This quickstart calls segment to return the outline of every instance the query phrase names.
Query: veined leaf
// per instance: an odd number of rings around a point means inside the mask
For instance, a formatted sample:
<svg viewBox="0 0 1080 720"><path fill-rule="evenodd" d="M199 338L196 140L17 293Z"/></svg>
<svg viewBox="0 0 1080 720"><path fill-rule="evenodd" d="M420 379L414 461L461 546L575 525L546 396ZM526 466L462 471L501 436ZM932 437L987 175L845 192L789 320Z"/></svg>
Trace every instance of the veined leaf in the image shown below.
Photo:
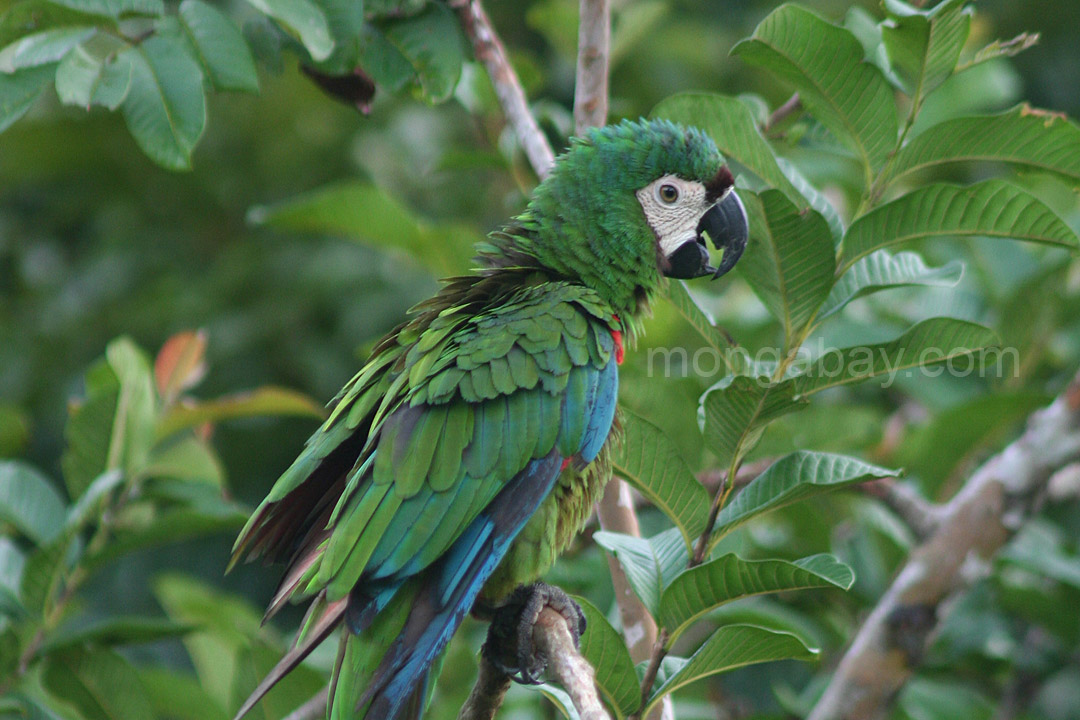
<svg viewBox="0 0 1080 720"><path fill-rule="evenodd" d="M220 90L233 90L251 92L258 92L258 79L253 58L244 37L230 18L214 7L200 0L184 0L179 7L179 17L213 86ZM353 5L361 6L360 1Z"/></svg>
<svg viewBox="0 0 1080 720"><path fill-rule="evenodd" d="M324 418L323 408L306 395L289 389L267 386L253 391L233 394L212 400L183 402L172 407L160 418L157 430L157 437L164 438L178 431L208 423L214 423L236 418L262 416L299 416L320 419Z"/></svg>
<svg viewBox="0 0 1080 720"><path fill-rule="evenodd" d="M601 611L584 598L574 597L586 618L586 630L580 640L581 653L595 670L597 687L620 719L636 710L640 700L640 692L633 662L622 637L611 625Z"/></svg>
<svg viewBox="0 0 1080 720"><path fill-rule="evenodd" d="M901 476L901 471L870 464L855 458L828 453L797 451L778 460L737 494L720 512L712 538L714 543L740 525L757 516L811 496L870 479Z"/></svg>
<svg viewBox="0 0 1080 720"><path fill-rule="evenodd" d="M4 131L25 114L55 74L55 67L50 65L22 69L12 74L0 73L0 132Z"/></svg>
<svg viewBox="0 0 1080 720"><path fill-rule="evenodd" d="M708 510L708 493L690 470L677 447L653 424L622 408L621 415L624 437L613 459L614 470L668 516L676 524L688 547L706 526Z"/></svg>
<svg viewBox="0 0 1080 720"><path fill-rule="evenodd" d="M379 22L379 26L389 41L411 65L423 96L428 102L439 103L449 98L457 84L465 58L465 43L459 23L452 10L443 3L428 3L424 10L415 16Z"/></svg>
<svg viewBox="0 0 1080 720"><path fill-rule="evenodd" d="M82 716L88 720L111 720L122 717L126 720L154 720L151 708L138 676L133 667L120 655L110 650L101 648L90 650L70 648L62 652L50 654L45 661L42 677L43 684L52 693L78 708Z"/></svg>
<svg viewBox="0 0 1080 720"><path fill-rule="evenodd" d="M845 270L862 257L880 249L905 242L933 236L982 236L1008 238L1073 248L1080 242L1074 232L1046 205L1027 192L1000 180L989 180L970 186L935 184L923 187L872 210L852 223L844 239L843 266Z"/></svg>
<svg viewBox="0 0 1080 720"><path fill-rule="evenodd" d="M975 161L1001 162L1024 168L1055 173L1075 182L1080 181L1080 128L1061 114L1035 109L1025 104L1000 114L963 117L945 121L928 128L909 142L897 154L890 170L893 178L949 163Z"/></svg>
<svg viewBox="0 0 1080 720"><path fill-rule="evenodd" d="M836 282L818 313L817 320L821 320L840 310L853 300L866 295L898 287L915 285L955 287L963 275L963 264L959 261L952 261L939 268L929 268L921 256L912 252L901 252L894 255L884 250L878 250L862 258L852 265Z"/></svg>
<svg viewBox="0 0 1080 720"><path fill-rule="evenodd" d="M85 42L75 47L60 63L56 71L56 91L61 102L89 109L90 105L101 105L113 111L122 104L131 86L132 72L131 58L122 51L129 47L127 43L112 35L104 33L97 33Z"/></svg>
<svg viewBox="0 0 1080 720"><path fill-rule="evenodd" d="M255 8L275 19L289 32L297 37L315 60L320 61L327 59L334 48L334 41L325 15L317 5L309 0L247 0Z"/></svg>
<svg viewBox="0 0 1080 720"><path fill-rule="evenodd" d="M748 249L739 265L740 270L762 302L781 323L784 329L786 346L790 346L799 332L811 318L830 291L835 270L835 252L832 236L823 216L812 210L800 210L777 190L767 190L756 197L748 193L742 193L750 220L750 240Z"/></svg>
<svg viewBox="0 0 1080 720"><path fill-rule="evenodd" d="M969 33L971 13L965 6L967 0L948 0L934 7L931 12L893 13L893 17L882 25L883 40L893 67L905 82L905 89L911 97L923 97L942 83L954 70ZM886 9L899 10L899 6L886 5Z"/></svg>
<svg viewBox="0 0 1080 720"><path fill-rule="evenodd" d="M23 573L26 562L26 558L13 539L5 535L0 535L0 621L6 620L10 616L18 616L26 613L19 598ZM0 669L6 666L0 664Z"/></svg>
<svg viewBox="0 0 1080 720"><path fill-rule="evenodd" d="M844 223L836 208L828 198L806 179L798 167L787 159L779 156L776 161L782 172L808 202L810 207L822 215L828 224L834 238L834 245L838 246L845 230Z"/></svg>
<svg viewBox="0 0 1080 720"><path fill-rule="evenodd" d="M784 659L813 660L820 651L807 647L797 636L750 625L728 625L717 629L680 669L668 678L651 696L642 714L643 718L668 694L697 680L747 665Z"/></svg>
<svg viewBox="0 0 1080 720"><path fill-rule="evenodd" d="M710 347L717 351L719 357L728 365L728 353L735 349L732 343L727 337L717 326L711 315L696 302L683 281L673 280L668 283L667 296L676 309Z"/></svg>
<svg viewBox="0 0 1080 720"><path fill-rule="evenodd" d="M831 387L859 382L884 375L894 378L900 371L952 361L957 358L965 358L964 363L974 361L977 352L1000 342L995 332L981 325L948 317L926 319L912 327L896 339L885 343L830 350L814 361L806 371L795 379L797 391L803 397ZM983 355L994 355L989 351Z"/></svg>
<svg viewBox="0 0 1080 720"><path fill-rule="evenodd" d="M658 620L661 626L669 630L670 644L693 622L706 613L728 602L749 596L785 591L833 586L848 590L855 579L852 569L831 555L821 554L790 562L782 560L768 560L756 561L744 560L733 554L728 554L686 571L677 576L663 592L660 603Z"/></svg>
<svg viewBox="0 0 1080 720"><path fill-rule="evenodd" d="M0 50L0 72L10 74L21 68L34 67L59 61L73 48L95 32L95 28L83 26L59 27L24 36Z"/></svg>
<svg viewBox="0 0 1080 720"><path fill-rule="evenodd" d="M66 527L69 534L73 535L81 531L92 519L100 515L103 509L106 499L113 490L123 484L126 476L118 469L111 469L104 472L92 481L69 509L67 514Z"/></svg>
<svg viewBox="0 0 1080 720"><path fill-rule="evenodd" d="M62 529L65 512L64 501L48 479L34 468L18 461L1 461L0 466L0 524L10 524L37 544L44 545L53 540Z"/></svg>
<svg viewBox="0 0 1080 720"><path fill-rule="evenodd" d="M863 48L851 33L824 20L799 6L783 5L764 19L750 39L742 41L733 48L732 53L769 70L796 87L802 100L820 122L857 153L869 178L872 169L878 166L897 141L898 127L896 108L890 88L879 70L863 60Z"/></svg>
<svg viewBox="0 0 1080 720"><path fill-rule="evenodd" d="M708 390L701 398L701 414L704 419L703 432L707 448L719 458L722 465L730 465L737 454L740 459L757 444L766 425L778 417L802 409L807 403L796 395L796 382L790 379L776 383L760 378L741 375L725 378Z"/></svg>
<svg viewBox="0 0 1080 720"><path fill-rule="evenodd" d="M594 541L614 555L626 573L628 581L645 606L655 615L658 611L661 594L666 586L686 565L690 557L688 548L682 541L676 529L672 528L650 538L642 538L620 533L601 531L594 534Z"/></svg>
<svg viewBox="0 0 1080 720"><path fill-rule="evenodd" d="M140 147L150 158L167 169L176 170L190 169L191 154L204 129L206 120L205 101L201 69L181 39L167 35L153 35L121 56L131 59L131 85L122 105L122 111L129 130Z"/></svg>
<svg viewBox="0 0 1080 720"><path fill-rule="evenodd" d="M56 594L72 543L71 538L65 534L61 533L49 543L40 547L27 556L20 583L19 596L24 607L33 614L43 617L51 608L51 604Z"/></svg>

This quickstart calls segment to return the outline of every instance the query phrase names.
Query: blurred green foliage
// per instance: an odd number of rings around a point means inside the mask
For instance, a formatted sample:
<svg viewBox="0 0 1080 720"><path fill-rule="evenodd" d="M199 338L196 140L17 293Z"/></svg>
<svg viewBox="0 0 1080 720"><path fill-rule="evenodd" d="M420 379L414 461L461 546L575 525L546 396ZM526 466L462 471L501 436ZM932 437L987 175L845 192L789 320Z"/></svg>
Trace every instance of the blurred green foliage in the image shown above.
<svg viewBox="0 0 1080 720"><path fill-rule="evenodd" d="M369 345L437 287L436 278L468 267L470 243L522 208L535 179L500 116L491 87L442 4L368 2L362 18L341 2L97 3L103 12L72 18L79 3L4 2L0 36L5 47L32 29L83 27L49 39L86 44L83 60L0 51L0 94L20 83L44 90L36 100L0 106L0 378L0 491L9 512L0 516L0 693L0 714L28 711L32 717L226 718L282 652L298 615L283 614L280 629L257 626L275 574L252 567L221 577L235 529L316 425L317 409L354 373ZM622 403L664 433L689 472L807 450L847 453L908 471L909 481L932 499L947 499L979 461L1013 437L1025 416L1062 388L1080 363L1080 282L1074 262L1060 250L998 240L932 238L905 243L928 268L964 267L958 284L926 281L844 304L829 295L837 310L826 325L806 324L811 306L785 317L770 300L770 272L751 256L721 290L697 288L690 306L658 305L644 341L623 367ZM1057 720L1077 717L1080 504L1074 476L1061 478L1040 517L1023 530L951 613L892 714L899 719L1020 714ZM902 373L893 381L827 389L799 412L778 413L758 444L725 444L722 426L697 427L698 398L721 378L722 369L674 365L670 377L659 377L652 348L685 348L689 357L730 335L751 352L804 340L828 348L889 341L916 323L941 315L989 326L1017 359L962 377ZM914 541L905 525L869 497L836 492L788 506L718 538L715 553L790 560L831 552L855 571L853 587L747 599L717 609L683 634L673 651L689 655L715 626L745 623L793 633L828 657L843 647ZM611 116L686 113L708 124L685 91L742 95L738 108L760 124L789 97L793 86L768 72L761 47L729 54L779 3L643 0L614 3ZM792 219L804 205L837 212L796 236L813 242L873 204L941 180L968 184L1001 176L1039 198L1075 231L1080 227L1074 178L985 162L916 169L868 189L859 157L807 97L814 115L794 114L765 133L782 163L773 177L752 166L742 176L766 215ZM972 17L961 65L994 40L1039 31L1042 42L1014 58L995 58L949 78L922 103L909 135L914 139L948 118L1005 111L1021 101L1079 116L1076 2L984 0ZM559 148L570 129L577 33L575 0L489 4L545 131ZM812 704L828 666L785 662L728 672L677 696L678 718L801 715ZM877 3L819 0L804 5L851 31L869 60L909 88L919 70L885 54ZM577 546L549 577L615 618L603 554L621 541L602 537ZM162 125L145 73L177 56L193 62L202 79L177 90L188 124ZM469 685L482 626L467 624L443 673L433 717L453 717ZM378 84L368 117L326 95L297 66L332 75L358 62ZM325 647L256 711L281 718L321 687L334 657ZM118 24L133 50L128 97L109 96L109 82L77 83L117 51L102 39ZM514 688L503 712L509 717L552 717L553 708L528 689ZM642 528L655 542L672 523L659 510L645 509ZM730 417L722 386L705 396L704 416ZM455 34L432 55L409 39L444 30ZM43 658L15 685L28 646ZM67 568L71 597L57 597L55 583ZM132 433L110 422L123 404ZM706 309L722 331L710 330L693 303ZM874 138L870 123L868 157L885 157ZM87 695L120 702L88 710ZM168 367L176 372L155 374L149 351ZM131 42L153 26L157 44ZM117 21L107 10L121 6L135 12ZM304 24L304 9L331 22ZM229 41L199 45L206 32ZM4 495L16 483L32 496ZM234 48L218 62L211 47ZM901 126L909 108L898 93Z"/></svg>

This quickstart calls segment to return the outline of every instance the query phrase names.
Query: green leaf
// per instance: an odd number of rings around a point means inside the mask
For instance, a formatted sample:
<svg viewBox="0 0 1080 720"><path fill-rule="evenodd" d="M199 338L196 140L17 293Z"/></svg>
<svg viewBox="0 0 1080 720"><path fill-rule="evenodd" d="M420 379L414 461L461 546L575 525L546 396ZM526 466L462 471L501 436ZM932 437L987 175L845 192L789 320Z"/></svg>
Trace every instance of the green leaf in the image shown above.
<svg viewBox="0 0 1080 720"><path fill-rule="evenodd" d="M160 477L188 480L208 484L216 488L224 489L225 471L220 460L211 445L196 437L190 436L155 448L150 457L142 473L147 477L153 478Z"/></svg>
<svg viewBox="0 0 1080 720"><path fill-rule="evenodd" d="M50 654L45 660L42 678L43 683L50 692L76 707L86 720L153 720L153 714L144 689L135 670L122 656L108 649L93 649L71 648L63 652Z"/></svg>
<svg viewBox="0 0 1080 720"><path fill-rule="evenodd" d="M26 562L26 558L13 539L0 534L0 620L7 616L15 616L22 615L25 611L19 598L21 583ZM6 666L0 661L0 671ZM0 630L4 624L0 622Z"/></svg>
<svg viewBox="0 0 1080 720"><path fill-rule="evenodd" d="M790 347L800 332L811 319L830 291L835 270L835 251L831 232L823 217L815 211L808 209L800 210L777 190L767 190L756 197L748 193L742 193L750 219L750 241L747 251L739 264L740 270L758 296L774 316L778 318L784 328L786 347Z"/></svg>
<svg viewBox="0 0 1080 720"><path fill-rule="evenodd" d="M55 74L55 67L48 65L23 69L11 74L0 73L0 132L4 131L25 114Z"/></svg>
<svg viewBox="0 0 1080 720"><path fill-rule="evenodd" d="M906 174L957 162L1002 162L1022 168L1055 173L1075 182L1080 180L1080 128L1061 114L1032 108L1025 103L1001 114L963 117L944 121L928 128L905 145L897 154L891 167L891 177L895 179Z"/></svg>
<svg viewBox="0 0 1080 720"><path fill-rule="evenodd" d="M156 718L168 717L177 720L229 720L229 716L221 705L210 696L191 673L156 667L140 666L138 670L140 678L145 688Z"/></svg>
<svg viewBox="0 0 1080 720"><path fill-rule="evenodd" d="M62 534L48 544L42 546L29 555L24 566L19 595L25 608L33 614L42 616L48 611L62 577L66 565L65 561L71 546L71 541L66 535Z"/></svg>
<svg viewBox="0 0 1080 720"><path fill-rule="evenodd" d="M191 168L191 154L205 127L206 115L202 70L181 39L167 35L153 35L123 55L132 61L131 85L122 105L122 111L129 130L142 150L159 165L172 170L182 170Z"/></svg>
<svg viewBox="0 0 1080 720"><path fill-rule="evenodd" d="M574 596L586 619L586 629L580 640L581 653L595 670L597 687L620 719L636 710L640 702L640 691L633 662L622 637L609 623L603 613L585 598Z"/></svg>
<svg viewBox="0 0 1080 720"><path fill-rule="evenodd" d="M42 654L49 654L77 646L90 645L101 647L147 643L184 636L195 629L195 625L162 618L156 618L132 616L127 617L115 616L69 632L59 632L52 634L42 646Z"/></svg>
<svg viewBox="0 0 1080 720"><path fill-rule="evenodd" d="M674 527L651 538L642 538L620 533L601 531L594 534L594 541L614 555L626 573L628 581L645 606L654 616L658 611L661 594L667 584L686 566L690 556L688 548Z"/></svg>
<svg viewBox="0 0 1080 720"><path fill-rule="evenodd" d="M679 313L698 333L707 344L717 352L718 356L724 361L725 365L729 365L728 355L734 348L732 341L719 329L710 313L698 304L683 281L673 280L667 284L667 297Z"/></svg>
<svg viewBox="0 0 1080 720"><path fill-rule="evenodd" d="M298 38L315 60L320 61L328 58L334 48L334 41L325 15L318 5L308 0L247 0L252 6L276 20L291 34Z"/></svg>
<svg viewBox="0 0 1080 720"><path fill-rule="evenodd" d="M970 186L936 184L925 186L870 211L853 222L844 239L844 271L861 258L879 249L906 242L934 236L982 236L1008 238L1073 248L1080 242L1075 234L1049 207L1027 192L1000 180L989 180Z"/></svg>
<svg viewBox="0 0 1080 720"><path fill-rule="evenodd" d="M404 207L371 183L354 181L334 184L295 197L274 205L253 207L248 214L248 222L290 232L341 235L360 239L380 247L398 247L418 255L423 248L423 233L419 224Z"/></svg>
<svg viewBox="0 0 1080 720"><path fill-rule="evenodd" d="M730 625L717 629L677 672L672 675L653 693L641 715L645 718L664 696L700 679L748 665L784 659L813 660L820 651L807 647L797 636L750 625Z"/></svg>
<svg viewBox="0 0 1080 720"><path fill-rule="evenodd" d="M235 532L242 528L249 514L249 510L240 505L222 500L215 508L204 504L198 506L180 507L154 513L146 520L145 524L130 528L117 529L113 539L100 550L84 560L84 568L93 571L119 559L136 550L146 550L167 544L224 532Z"/></svg>
<svg viewBox="0 0 1080 720"><path fill-rule="evenodd" d="M129 45L115 36L103 33L97 33L87 41L75 47L61 62L57 68L55 81L58 98L65 104L80 106L88 109L92 105L100 105L114 111L122 104L130 89L132 76L132 63L130 57L122 52Z"/></svg>
<svg viewBox="0 0 1080 720"><path fill-rule="evenodd" d="M243 36L231 19L217 9L201 0L184 0L179 7L179 17L189 36L208 78L216 89L242 91L254 93L258 91L258 80L254 60ZM360 6L361 2L351 2L352 5Z"/></svg>
<svg viewBox="0 0 1080 720"><path fill-rule="evenodd" d="M103 511L107 498L113 490L122 485L125 479L125 475L117 469L105 471L92 481L69 510L67 516L66 525L70 535L79 532L93 519L97 519Z"/></svg>
<svg viewBox="0 0 1080 720"><path fill-rule="evenodd" d="M55 539L63 527L66 508L63 500L48 478L32 467L17 461L0 461L0 527L8 523L40 546Z"/></svg>
<svg viewBox="0 0 1080 720"><path fill-rule="evenodd" d="M72 27L59 27L27 35L0 50L0 72L10 74L21 68L34 67L59 61L73 48L95 32L95 27L74 26Z"/></svg>
<svg viewBox="0 0 1080 720"><path fill-rule="evenodd" d="M131 14L156 16L161 15L165 12L163 0L49 0L54 3L83 13L115 18Z"/></svg>
<svg viewBox="0 0 1080 720"><path fill-rule="evenodd" d="M708 493L691 471L679 449L652 423L622 408L620 412L623 430L623 440L613 458L615 473L624 478L673 521L689 546L705 527L708 511Z"/></svg>
<svg viewBox="0 0 1080 720"><path fill-rule="evenodd" d="M194 579L175 574L168 574L158 578L154 584L155 595L169 616L175 620L200 626L206 629L186 636L184 642L202 686L222 707L231 708L233 689L240 666L240 651L250 645L261 624L261 613L241 598L219 592Z"/></svg>
<svg viewBox="0 0 1080 720"><path fill-rule="evenodd" d="M658 618L659 624L668 630L671 644L692 623L706 613L726 603L753 595L832 586L848 590L855 579L850 567L830 555L817 555L790 562L779 560L746 561L733 554L728 554L679 574L663 592L660 602Z"/></svg>
<svg viewBox="0 0 1080 720"><path fill-rule="evenodd" d="M898 132L896 108L889 85L876 67L863 61L863 48L849 31L831 24L803 8L793 5L783 5L764 19L751 38L737 44L731 52L750 63L764 67L796 87L802 101L821 123L856 152L864 166L867 178L896 144Z"/></svg>
<svg viewBox="0 0 1080 720"><path fill-rule="evenodd" d="M363 27L361 35L359 63L377 84L392 93L399 92L416 79L415 71L407 58L391 42L384 30L367 22Z"/></svg>
<svg viewBox="0 0 1080 720"><path fill-rule="evenodd" d="M707 448L717 456L723 466L731 465L736 458L741 458L757 444L766 425L778 417L804 408L807 402L796 396L796 382L789 379L776 384L766 379L742 375L727 377L705 392L701 399L701 415L704 420L703 432Z"/></svg>
<svg viewBox="0 0 1080 720"><path fill-rule="evenodd" d="M978 353L982 349L992 347L1000 341L991 329L974 323L947 317L939 317L921 321L894 340L884 343L829 350L813 362L806 371L795 379L798 394L805 396L836 386L860 382L874 377L887 376L892 382L900 371L948 362L953 365L956 358L964 358L963 368L968 361L994 358L994 352Z"/></svg>
<svg viewBox="0 0 1080 720"><path fill-rule="evenodd" d="M719 514L713 534L714 543L740 525L757 516L809 497L874 478L900 477L901 471L873 465L852 457L807 451L797 451L778 460L751 482L728 503Z"/></svg>
<svg viewBox="0 0 1080 720"><path fill-rule="evenodd" d="M902 252L894 255L884 250L878 250L862 258L852 265L836 282L818 313L817 320L821 320L837 312L857 298L892 288L915 285L953 287L959 282L963 274L964 266L960 261L952 261L939 268L929 268L921 256L912 252Z"/></svg>
<svg viewBox="0 0 1080 720"><path fill-rule="evenodd" d="M364 18L365 2L361 0L315 0L325 15L334 43L333 51L329 58L320 64L320 68L334 74L348 74L358 65L360 37L364 27Z"/></svg>
<svg viewBox="0 0 1080 720"><path fill-rule="evenodd" d="M149 361L129 338L120 338L107 345L105 362L100 362L89 370L86 377L86 400L72 409L65 431L68 446L61 460L70 497L77 499L95 478L108 470L123 470L130 478L144 464L154 440L155 400Z"/></svg>
<svg viewBox="0 0 1080 720"><path fill-rule="evenodd" d="M904 82L907 93L914 98L921 98L937 87L953 73L970 31L971 13L965 6L966 0L946 0L927 13L896 14L882 25L882 37L893 67Z"/></svg>
<svg viewBox="0 0 1080 720"><path fill-rule="evenodd" d="M379 26L389 43L411 64L424 99L432 103L443 102L449 98L457 85L466 56L465 43L459 23L452 10L442 3L429 3L422 12L412 17L379 22Z"/></svg>
<svg viewBox="0 0 1080 720"><path fill-rule="evenodd" d="M307 395L288 389L270 386L265 386L252 391L233 394L212 400L183 402L169 409L160 419L157 430L158 438L165 438L181 430L205 424L240 418L266 416L297 416L324 419L324 409Z"/></svg>

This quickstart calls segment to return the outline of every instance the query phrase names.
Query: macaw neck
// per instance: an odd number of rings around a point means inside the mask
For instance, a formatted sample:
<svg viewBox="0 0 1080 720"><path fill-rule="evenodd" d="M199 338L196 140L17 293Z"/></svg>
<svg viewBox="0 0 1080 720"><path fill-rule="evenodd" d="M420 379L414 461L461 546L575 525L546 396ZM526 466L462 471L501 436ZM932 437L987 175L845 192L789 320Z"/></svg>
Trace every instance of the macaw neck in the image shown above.
<svg viewBox="0 0 1080 720"><path fill-rule="evenodd" d="M539 227L522 217L522 222L492 236L481 248L481 260L491 268L531 268L545 273L552 279L561 279L579 283L596 291L620 318L631 334L637 334L641 318L649 311L649 305L663 281L658 268L655 256L637 259L631 254L617 256L618 243L593 241L565 226L551 230Z"/></svg>

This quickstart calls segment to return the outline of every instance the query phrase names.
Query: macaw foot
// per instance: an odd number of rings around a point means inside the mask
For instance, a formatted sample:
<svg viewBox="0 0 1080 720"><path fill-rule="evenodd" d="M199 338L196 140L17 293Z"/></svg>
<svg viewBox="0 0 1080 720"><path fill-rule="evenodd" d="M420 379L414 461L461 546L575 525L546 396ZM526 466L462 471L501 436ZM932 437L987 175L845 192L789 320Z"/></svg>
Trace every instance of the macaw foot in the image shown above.
<svg viewBox="0 0 1080 720"><path fill-rule="evenodd" d="M486 659L517 682L524 684L540 684L542 676L547 666L547 658L535 650L533 642L533 629L542 610L549 607L564 617L576 646L586 626L585 616L578 605L560 588L540 582L517 587L504 604L493 611L487 639L481 651Z"/></svg>

